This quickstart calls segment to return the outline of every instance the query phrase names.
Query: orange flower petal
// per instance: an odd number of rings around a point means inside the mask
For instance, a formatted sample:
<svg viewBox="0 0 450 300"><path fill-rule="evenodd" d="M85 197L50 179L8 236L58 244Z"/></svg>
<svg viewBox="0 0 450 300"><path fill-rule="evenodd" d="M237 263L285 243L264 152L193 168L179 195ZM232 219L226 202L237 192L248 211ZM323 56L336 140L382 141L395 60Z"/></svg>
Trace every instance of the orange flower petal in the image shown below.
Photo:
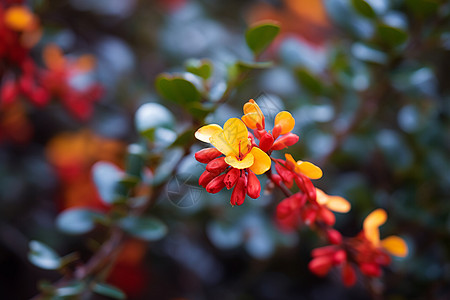
<svg viewBox="0 0 450 300"><path fill-rule="evenodd" d="M376 227L370 227L366 229L364 229L364 233L366 237L369 241L371 241L374 246L378 247L380 242L379 231L380 230Z"/></svg>
<svg viewBox="0 0 450 300"><path fill-rule="evenodd" d="M221 132L223 130L222 129L219 125L215 124L209 124L211 125L206 125L200 128L195 132L195 137L199 140L208 143L210 143L210 139L213 134L217 132Z"/></svg>
<svg viewBox="0 0 450 300"><path fill-rule="evenodd" d="M13 6L6 10L4 17L4 21L7 27L14 30L21 31L25 30L32 26L34 22L34 16L32 12L27 8L23 6Z"/></svg>
<svg viewBox="0 0 450 300"><path fill-rule="evenodd" d="M329 196L320 189L316 188L316 200L320 205L324 205L328 202L328 198Z"/></svg>
<svg viewBox="0 0 450 300"><path fill-rule="evenodd" d="M248 168L254 164L254 157L251 152L250 154L249 152L242 160L238 160L236 156L232 155L228 156L225 158L225 162L231 166L237 169L244 169Z"/></svg>
<svg viewBox="0 0 450 300"><path fill-rule="evenodd" d="M271 165L271 160L269 156L263 151L259 148L257 147L253 147L249 154L247 156L251 154L254 156L254 162L250 169L252 171L257 175L260 175L264 173L270 169Z"/></svg>
<svg viewBox="0 0 450 300"><path fill-rule="evenodd" d="M261 110L257 104L253 99L250 99L249 102L245 103L243 109L244 115L242 119L247 126L252 129L256 129L257 128L257 124L260 124L262 128L264 124L264 116Z"/></svg>
<svg viewBox="0 0 450 300"><path fill-rule="evenodd" d="M227 140L225 138L223 131L216 131L209 139L211 144L218 150L226 156L236 156L239 154L235 152L232 146L228 144Z"/></svg>
<svg viewBox="0 0 450 300"><path fill-rule="evenodd" d="M65 61L62 50L57 45L53 44L50 44L44 48L43 55L44 62L47 67L52 70L56 70L61 69L64 67Z"/></svg>
<svg viewBox="0 0 450 300"><path fill-rule="evenodd" d="M261 122L260 116L256 113L248 113L241 117L242 121L244 122L246 126L252 129L257 129L257 126L258 122Z"/></svg>
<svg viewBox="0 0 450 300"><path fill-rule="evenodd" d="M274 121L275 126L280 125L281 127L281 135L291 132L295 125L295 121L291 114L290 113L286 111L282 111L277 114L275 118L275 123Z"/></svg>
<svg viewBox="0 0 450 300"><path fill-rule="evenodd" d="M408 248L406 242L401 238L397 236L389 236L381 241L381 246L386 250L392 254L392 255L400 257L406 257L408 254Z"/></svg>
<svg viewBox="0 0 450 300"><path fill-rule="evenodd" d="M342 197L338 196L328 196L328 200L326 204L326 205L330 210L341 213L346 213L351 210L351 205L347 200Z"/></svg>
<svg viewBox="0 0 450 300"><path fill-rule="evenodd" d="M318 179L322 177L323 173L321 169L315 165L309 162L305 162L299 161L298 160L296 170L300 171L303 174L307 176L312 179Z"/></svg>
<svg viewBox="0 0 450 300"><path fill-rule="evenodd" d="M387 219L387 215L386 211L380 208L379 208L370 213L365 219L363 225L364 230L373 228L377 228L379 227L385 223Z"/></svg>
<svg viewBox="0 0 450 300"><path fill-rule="evenodd" d="M238 157L239 153L244 154L248 153L249 145L248 135L248 131L246 126L240 119L236 118L229 118L224 125L223 131L225 139L228 143L233 149L234 152Z"/></svg>

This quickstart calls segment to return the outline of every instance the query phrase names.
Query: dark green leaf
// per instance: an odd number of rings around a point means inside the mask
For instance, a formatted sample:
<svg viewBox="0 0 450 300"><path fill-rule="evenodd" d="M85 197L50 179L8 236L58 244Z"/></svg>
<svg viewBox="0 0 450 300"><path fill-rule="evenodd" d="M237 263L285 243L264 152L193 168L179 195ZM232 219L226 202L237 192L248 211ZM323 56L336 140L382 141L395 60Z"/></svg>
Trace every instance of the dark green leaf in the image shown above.
<svg viewBox="0 0 450 300"><path fill-rule="evenodd" d="M160 239L167 234L167 229L166 225L159 220L155 218L151 217L143 217L129 216L120 220L119 224L121 227L123 229L130 234L138 238L151 241Z"/></svg>
<svg viewBox="0 0 450 300"><path fill-rule="evenodd" d="M375 12L371 6L364 0L352 0L352 4L357 12L364 16L369 18L373 18L376 16Z"/></svg>
<svg viewBox="0 0 450 300"><path fill-rule="evenodd" d="M201 77L206 80L207 79L212 75L213 67L212 62L206 59L199 60L197 59L191 59L186 62L186 70L191 73Z"/></svg>
<svg viewBox="0 0 450 300"><path fill-rule="evenodd" d="M417 16L426 17L435 14L439 8L439 2L436 0L405 0L406 4L409 9Z"/></svg>
<svg viewBox="0 0 450 300"><path fill-rule="evenodd" d="M205 108L202 104L197 102L198 103L192 103L192 104L188 106L188 110L191 114L196 120L203 120L210 112L211 114L211 109Z"/></svg>
<svg viewBox="0 0 450 300"><path fill-rule="evenodd" d="M72 208L66 210L59 214L56 220L57 227L63 232L74 235L83 234L88 232L92 230L95 226L97 220L100 219L105 218L104 215L99 212L83 208Z"/></svg>
<svg viewBox="0 0 450 300"><path fill-rule="evenodd" d="M321 93L322 89L322 85L319 79L317 78L307 70L303 68L296 70L296 74L302 85L306 89L313 94L317 95Z"/></svg>
<svg viewBox="0 0 450 300"><path fill-rule="evenodd" d="M251 49L255 56L259 54L266 49L275 38L280 31L280 26L272 21L264 21L266 22L256 24L247 30L245 37L248 47Z"/></svg>
<svg viewBox="0 0 450 300"><path fill-rule="evenodd" d="M183 78L174 76L171 76L167 74L161 74L156 80L156 87L159 93L165 98L172 101L184 106L189 103L196 102L201 99L201 94L197 89L194 84Z"/></svg>
<svg viewBox="0 0 450 300"><path fill-rule="evenodd" d="M398 28L392 27L384 24L380 24L377 29L379 35L383 42L384 42L391 46L395 46L403 43L407 40L408 36L408 34L404 31Z"/></svg>
<svg viewBox="0 0 450 300"><path fill-rule="evenodd" d="M40 268L50 270L55 270L60 268L61 264L61 259L59 255L52 249L48 246L38 241L32 240L29 244L29 250L28 257L31 263Z"/></svg>
<svg viewBox="0 0 450 300"><path fill-rule="evenodd" d="M173 128L174 122L174 117L172 113L168 109L162 105L158 103L146 103L139 107L135 115L135 123L136 127L141 134L144 134L149 131L153 132L155 128L163 127L168 128Z"/></svg>
<svg viewBox="0 0 450 300"><path fill-rule="evenodd" d="M95 293L115 299L126 299L126 295L123 291L116 287L105 283L95 283L92 289Z"/></svg>

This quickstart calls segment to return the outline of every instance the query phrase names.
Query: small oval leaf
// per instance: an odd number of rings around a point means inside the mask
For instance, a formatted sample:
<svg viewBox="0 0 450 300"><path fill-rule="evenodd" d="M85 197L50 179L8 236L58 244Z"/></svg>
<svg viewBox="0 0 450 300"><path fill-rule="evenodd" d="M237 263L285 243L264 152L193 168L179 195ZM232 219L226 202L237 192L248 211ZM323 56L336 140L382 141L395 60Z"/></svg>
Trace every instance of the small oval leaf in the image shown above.
<svg viewBox="0 0 450 300"><path fill-rule="evenodd" d="M266 49L275 38L280 31L280 26L273 21L265 21L256 24L248 29L245 35L246 41L249 48L251 49L255 56L259 54Z"/></svg>
<svg viewBox="0 0 450 300"><path fill-rule="evenodd" d="M56 220L56 224L59 230L65 233L75 235L83 234L88 232L92 230L95 226L96 221L105 217L99 212L94 211L86 208L71 208L66 210L59 214Z"/></svg>
<svg viewBox="0 0 450 300"><path fill-rule="evenodd" d="M175 76L171 76L167 74L161 74L156 80L156 87L159 93L165 98L172 101L184 106L185 105L192 102L196 102L201 99L201 95L193 83L183 78Z"/></svg>
<svg viewBox="0 0 450 300"><path fill-rule="evenodd" d="M142 217L130 216L124 218L120 220L119 224L121 228L130 234L138 238L143 239L148 241L152 241L160 239L167 234L167 226L159 220L155 218L151 217Z"/></svg>
<svg viewBox="0 0 450 300"><path fill-rule="evenodd" d="M34 264L34 265L43 269L51 270L55 270L60 268L61 264L61 259L59 255L51 248L43 243L38 241L32 240L29 244L29 249L28 258L30 262Z"/></svg>
<svg viewBox="0 0 450 300"><path fill-rule="evenodd" d="M96 293L105 296L110 297L114 299L126 299L126 295L123 291L116 287L105 283L95 283L93 286L92 290Z"/></svg>
<svg viewBox="0 0 450 300"><path fill-rule="evenodd" d="M117 197L117 187L118 183L122 180L124 176L124 172L117 167L113 164L105 161L101 161L94 164L92 168L93 179L98 191L101 198L106 204L110 204L114 203Z"/></svg>

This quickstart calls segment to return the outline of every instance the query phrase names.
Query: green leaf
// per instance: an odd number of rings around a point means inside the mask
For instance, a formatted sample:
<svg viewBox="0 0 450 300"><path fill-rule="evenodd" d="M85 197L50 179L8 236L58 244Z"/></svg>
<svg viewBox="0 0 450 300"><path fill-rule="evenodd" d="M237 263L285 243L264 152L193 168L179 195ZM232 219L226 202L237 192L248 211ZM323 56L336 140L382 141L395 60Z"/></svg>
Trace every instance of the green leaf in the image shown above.
<svg viewBox="0 0 450 300"><path fill-rule="evenodd" d="M237 65L239 72L249 71L253 69L265 69L270 68L274 66L274 64L272 61L264 62L249 62L239 61L238 60Z"/></svg>
<svg viewBox="0 0 450 300"><path fill-rule="evenodd" d="M61 264L61 259L59 255L51 248L43 243L38 241L32 240L29 244L29 248L30 250L28 254L28 258L30 262L34 264L34 265L43 269L51 270L55 270L60 268Z"/></svg>
<svg viewBox="0 0 450 300"><path fill-rule="evenodd" d="M84 208L72 208L64 211L59 214L56 220L56 224L59 230L65 233L75 235L83 234L93 230L97 221L105 218L105 216L99 212Z"/></svg>
<svg viewBox="0 0 450 300"><path fill-rule="evenodd" d="M405 2L407 6L416 16L425 17L433 15L435 15L439 8L439 2L436 0L406 0Z"/></svg>
<svg viewBox="0 0 450 300"><path fill-rule="evenodd" d="M280 26L272 21L264 21L264 22L256 24L248 29L245 35L246 41L248 46L252 51L255 56L259 55L263 51L269 46L272 41L273 41L280 31Z"/></svg>
<svg viewBox="0 0 450 300"><path fill-rule="evenodd" d="M138 238L143 239L148 241L152 241L160 239L166 235L167 231L167 226L159 220L155 218L151 217L143 217L129 216L120 220L119 224L121 228L130 234Z"/></svg>
<svg viewBox="0 0 450 300"><path fill-rule="evenodd" d="M383 64L387 62L387 57L386 53L382 52L382 51L368 45L360 43L354 43L351 49L351 53L357 58L360 60L368 62L378 63L379 64Z"/></svg>
<svg viewBox="0 0 450 300"><path fill-rule="evenodd" d="M116 287L105 283L95 283L93 286L92 290L96 293L105 296L115 299L126 299L126 295L123 291Z"/></svg>
<svg viewBox="0 0 450 300"><path fill-rule="evenodd" d="M391 46L395 46L399 45L403 43L407 40L408 36L406 32L401 29L384 24L382 24L377 27L379 37L383 40L382 41L386 43Z"/></svg>
<svg viewBox="0 0 450 300"><path fill-rule="evenodd" d="M188 110L191 114L196 120L203 120L208 114L212 112L212 110L203 106L202 104L197 102L198 103L192 103L192 104L188 106Z"/></svg>
<svg viewBox="0 0 450 300"><path fill-rule="evenodd" d="M376 16L375 12L371 6L364 0L352 0L352 4L356 11L362 15L369 18L373 18Z"/></svg>
<svg viewBox="0 0 450 300"><path fill-rule="evenodd" d="M193 83L181 77L173 76L166 74L161 74L156 80L156 87L159 93L165 98L179 104L183 106L193 102L197 102L201 99L201 95Z"/></svg>
<svg viewBox="0 0 450 300"><path fill-rule="evenodd" d="M189 129L180 134L170 147L172 148L175 147L183 146L191 142L194 137L195 130L191 129Z"/></svg>
<svg viewBox="0 0 450 300"><path fill-rule="evenodd" d="M109 162L104 161L100 161L95 163L92 167L92 176L98 192L102 201L107 204L111 204L115 203L119 195L120 185L118 185L119 181L122 180L125 174L123 171L113 164Z"/></svg>
<svg viewBox="0 0 450 300"><path fill-rule="evenodd" d="M302 85L305 88L310 92L315 95L317 95L321 93L322 89L322 84L318 78L317 78L306 69L305 68L301 68L296 70L296 74Z"/></svg>
<svg viewBox="0 0 450 300"><path fill-rule="evenodd" d="M186 63L186 70L191 73L196 75L206 80L207 79L212 75L213 70L213 66L210 60L206 59L198 60L200 59L189 59Z"/></svg>
<svg viewBox="0 0 450 300"><path fill-rule="evenodd" d="M174 124L174 117L172 113L168 109L162 105L158 103L146 103L139 107L135 115L135 123L136 127L141 134L155 129L161 127L169 128L173 128Z"/></svg>

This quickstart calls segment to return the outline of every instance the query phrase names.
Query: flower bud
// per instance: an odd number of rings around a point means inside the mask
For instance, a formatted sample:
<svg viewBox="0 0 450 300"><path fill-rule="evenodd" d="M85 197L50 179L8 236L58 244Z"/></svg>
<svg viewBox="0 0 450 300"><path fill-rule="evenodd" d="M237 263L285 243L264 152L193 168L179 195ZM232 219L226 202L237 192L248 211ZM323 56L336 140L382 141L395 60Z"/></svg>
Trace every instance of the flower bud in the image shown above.
<svg viewBox="0 0 450 300"><path fill-rule="evenodd" d="M269 133L266 131L264 131L261 135L260 140L259 147L262 151L266 152L269 151L273 144L274 140L273 136Z"/></svg>
<svg viewBox="0 0 450 300"><path fill-rule="evenodd" d="M247 181L245 176L241 176L238 180L234 189L231 196L231 200L230 201L231 205L240 205L244 203L246 192L246 187Z"/></svg>
<svg viewBox="0 0 450 300"><path fill-rule="evenodd" d="M231 168L226 174L224 180L225 185L227 189L231 189L236 183L240 176L241 171L240 170L235 168Z"/></svg>
<svg viewBox="0 0 450 300"><path fill-rule="evenodd" d="M200 177L199 180L199 185L200 185L205 188L212 179L216 177L216 174L214 174L208 171L204 171Z"/></svg>
<svg viewBox="0 0 450 300"><path fill-rule="evenodd" d="M335 254L338 248L334 245L330 245L328 246L327 246L316 248L312 250L311 254L313 257L324 256L331 256Z"/></svg>
<svg viewBox="0 0 450 300"><path fill-rule="evenodd" d="M32 96L30 98L31 102L37 106L41 107L46 105L49 101L50 100L50 96L48 92L44 89L40 87L37 87L30 96Z"/></svg>
<svg viewBox="0 0 450 300"><path fill-rule="evenodd" d="M0 96L0 103L3 105L11 103L15 100L18 94L18 91L17 86L15 82L11 80L5 82L3 86L1 87Z"/></svg>
<svg viewBox="0 0 450 300"><path fill-rule="evenodd" d="M201 163L208 163L222 154L222 153L215 148L205 148L195 153L195 159Z"/></svg>
<svg viewBox="0 0 450 300"><path fill-rule="evenodd" d="M213 194L217 193L223 189L225 187L224 178L226 174L222 174L222 175L216 177L207 184L206 189L208 193L212 193Z"/></svg>
<svg viewBox="0 0 450 300"><path fill-rule="evenodd" d="M219 157L209 162L206 167L206 170L210 172L215 174L219 174L223 172L229 166L225 161L225 157L223 156L221 157Z"/></svg>
<svg viewBox="0 0 450 300"><path fill-rule="evenodd" d="M335 244L341 244L342 242L342 235L336 230L331 228L327 230L327 237L330 243Z"/></svg>
<svg viewBox="0 0 450 300"><path fill-rule="evenodd" d="M337 251L336 251L333 256L333 260L335 265L339 265L347 260L347 255L345 251L341 249Z"/></svg>
<svg viewBox="0 0 450 300"><path fill-rule="evenodd" d="M316 189L309 178L301 174L297 174L294 178L297 185L300 189L301 191L307 195L308 199L311 203L316 203Z"/></svg>
<svg viewBox="0 0 450 300"><path fill-rule="evenodd" d="M314 258L308 265L308 267L312 273L316 274L318 276L324 276L328 273L332 266L332 260L333 259L328 256L319 256L321 257Z"/></svg>
<svg viewBox="0 0 450 300"><path fill-rule="evenodd" d="M278 138L282 131L282 129L281 125L278 125L274 126L274 127L272 131L273 138L276 140Z"/></svg>
<svg viewBox="0 0 450 300"><path fill-rule="evenodd" d="M319 210L319 215L318 217L326 224L330 226L333 226L335 222L335 215L328 209L324 207L321 207Z"/></svg>
<svg viewBox="0 0 450 300"><path fill-rule="evenodd" d="M314 223L315 220L317 215L317 211L315 209L308 207L307 207L303 210L302 211L302 219L307 226L308 224L308 226Z"/></svg>
<svg viewBox="0 0 450 300"><path fill-rule="evenodd" d="M363 274L369 276L373 277L377 277L381 276L381 270L380 266L374 263L363 263L361 264L360 265L360 269Z"/></svg>
<svg viewBox="0 0 450 300"><path fill-rule="evenodd" d="M275 166L275 168L277 172L281 177L283 181L289 189L290 188L291 188L293 184L293 180L294 174L290 171L280 164L276 163Z"/></svg>
<svg viewBox="0 0 450 300"><path fill-rule="evenodd" d="M282 136L280 139L276 140L271 149L272 150L280 150L293 145L298 142L299 138L299 136L295 134L291 133L287 133L287 134Z"/></svg>
<svg viewBox="0 0 450 300"><path fill-rule="evenodd" d="M347 287L353 286L355 283L357 278L356 277L356 273L353 267L349 264L345 264L342 269L342 273L341 273L343 284Z"/></svg>
<svg viewBox="0 0 450 300"><path fill-rule="evenodd" d="M250 170L249 169L248 175L247 192L248 196L254 199L257 199L260 195L261 189L261 185L256 175Z"/></svg>

